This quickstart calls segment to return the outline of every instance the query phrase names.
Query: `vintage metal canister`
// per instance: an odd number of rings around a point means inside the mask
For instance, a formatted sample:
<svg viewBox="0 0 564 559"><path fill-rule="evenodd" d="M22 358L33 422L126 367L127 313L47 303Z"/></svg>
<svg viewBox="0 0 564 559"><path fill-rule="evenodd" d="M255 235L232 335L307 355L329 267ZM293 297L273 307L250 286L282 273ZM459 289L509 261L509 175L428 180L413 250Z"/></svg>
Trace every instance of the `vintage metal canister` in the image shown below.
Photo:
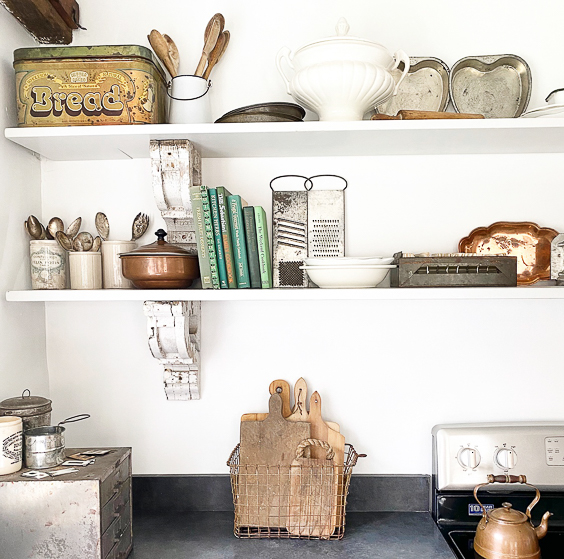
<svg viewBox="0 0 564 559"><path fill-rule="evenodd" d="M51 424L51 419L52 403L50 399L38 396L31 396L30 391L25 389L21 397L10 398L0 402L0 416L14 416L21 417L23 421L23 429L27 430L38 427L47 426Z"/></svg>
<svg viewBox="0 0 564 559"><path fill-rule="evenodd" d="M165 73L150 49L135 45L114 46L46 47L17 49L14 53L14 67L16 75L18 126L54 126L165 123L167 102Z"/></svg>

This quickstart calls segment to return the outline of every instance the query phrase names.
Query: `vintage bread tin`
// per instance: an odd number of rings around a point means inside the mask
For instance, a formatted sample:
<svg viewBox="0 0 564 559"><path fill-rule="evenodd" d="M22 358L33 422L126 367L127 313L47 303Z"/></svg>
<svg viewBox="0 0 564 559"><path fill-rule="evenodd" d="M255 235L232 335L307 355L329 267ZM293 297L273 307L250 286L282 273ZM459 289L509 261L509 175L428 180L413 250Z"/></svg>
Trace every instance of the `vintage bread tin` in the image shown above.
<svg viewBox="0 0 564 559"><path fill-rule="evenodd" d="M50 399L38 396L32 396L29 390L25 390L20 397L9 398L0 402L0 417L5 416L16 416L22 418L24 430L50 425L51 419L52 403Z"/></svg>
<svg viewBox="0 0 564 559"><path fill-rule="evenodd" d="M165 74L161 66L148 48L135 45L113 46L47 47L17 49L14 53L18 122L19 127L44 126L101 125L165 123L167 99Z"/></svg>

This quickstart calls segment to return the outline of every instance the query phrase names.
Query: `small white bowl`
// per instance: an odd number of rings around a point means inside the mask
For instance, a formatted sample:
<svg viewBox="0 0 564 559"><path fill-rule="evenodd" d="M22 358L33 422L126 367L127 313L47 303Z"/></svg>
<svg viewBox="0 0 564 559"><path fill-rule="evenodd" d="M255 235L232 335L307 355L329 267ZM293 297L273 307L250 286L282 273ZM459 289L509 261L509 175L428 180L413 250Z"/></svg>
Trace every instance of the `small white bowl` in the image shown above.
<svg viewBox="0 0 564 559"><path fill-rule="evenodd" d="M383 281L387 275L390 269L397 267L394 265L363 265L359 266L303 266L299 268L305 270L312 281L321 288L371 288L375 287Z"/></svg>
<svg viewBox="0 0 564 559"><path fill-rule="evenodd" d="M392 263L395 257L384 257L376 256L374 257L312 257L304 258L304 264L307 266L341 266L345 265L347 266L370 265L387 265Z"/></svg>

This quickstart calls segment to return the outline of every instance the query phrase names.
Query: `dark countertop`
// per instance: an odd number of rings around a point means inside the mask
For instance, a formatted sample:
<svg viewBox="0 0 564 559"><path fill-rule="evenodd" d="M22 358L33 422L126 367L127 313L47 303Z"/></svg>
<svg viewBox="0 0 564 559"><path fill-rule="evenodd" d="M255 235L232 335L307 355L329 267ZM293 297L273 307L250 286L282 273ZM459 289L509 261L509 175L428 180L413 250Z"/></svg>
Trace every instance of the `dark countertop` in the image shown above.
<svg viewBox="0 0 564 559"><path fill-rule="evenodd" d="M134 546L130 559L185 559L189 558L208 559L269 559L350 558L409 559L453 559L454 555L440 534L428 512L359 512L347 514L344 538L339 541L298 540L238 539L233 534L233 524L234 516L232 512L190 512L170 515L137 514L133 520Z"/></svg>

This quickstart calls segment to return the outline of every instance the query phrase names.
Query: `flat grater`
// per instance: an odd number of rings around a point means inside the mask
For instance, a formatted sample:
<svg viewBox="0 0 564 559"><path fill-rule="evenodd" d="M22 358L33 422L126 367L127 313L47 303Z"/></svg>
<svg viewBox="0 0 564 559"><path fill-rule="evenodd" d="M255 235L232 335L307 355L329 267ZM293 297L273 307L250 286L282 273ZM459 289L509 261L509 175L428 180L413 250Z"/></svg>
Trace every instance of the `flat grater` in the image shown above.
<svg viewBox="0 0 564 559"><path fill-rule="evenodd" d="M304 270L299 269L305 257L344 257L344 191L348 183L344 178L333 175L319 175L309 178L296 175L285 175L271 180L273 194L273 287L304 287L313 286ZM292 191L274 191L272 184L275 180L284 177L304 178L304 190ZM340 177L345 183L343 190L313 190L312 179L321 177Z"/></svg>
<svg viewBox="0 0 564 559"><path fill-rule="evenodd" d="M273 252L272 259L273 287L308 287L308 277L304 270L299 269L303 264L303 260L307 255L308 248L307 237L307 222L308 194L304 183L303 190L293 191L275 191L272 186L273 181L281 177L277 177L269 183L272 190L272 215L273 231L272 238ZM307 177L296 176L303 179L307 182ZM288 177L297 175L284 175Z"/></svg>

